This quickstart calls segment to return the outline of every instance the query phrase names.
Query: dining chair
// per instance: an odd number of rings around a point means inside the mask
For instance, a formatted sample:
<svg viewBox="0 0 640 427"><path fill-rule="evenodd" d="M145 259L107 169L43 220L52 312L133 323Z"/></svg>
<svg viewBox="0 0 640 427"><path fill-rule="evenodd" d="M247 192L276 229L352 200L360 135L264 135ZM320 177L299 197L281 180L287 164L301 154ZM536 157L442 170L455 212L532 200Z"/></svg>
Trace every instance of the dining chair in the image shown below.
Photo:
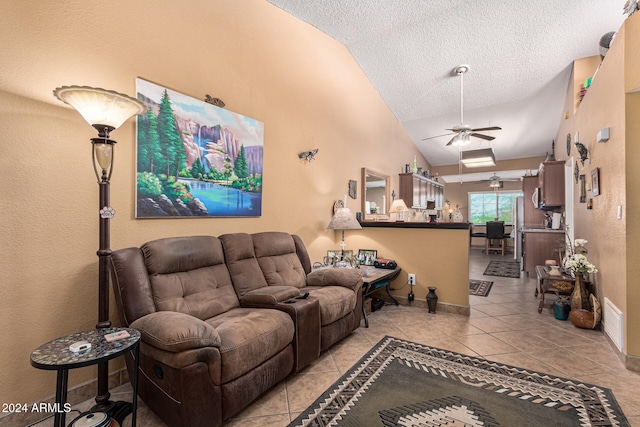
<svg viewBox="0 0 640 427"><path fill-rule="evenodd" d="M506 244L505 233L504 221L490 221L486 223L486 231L485 250L488 255L490 251L500 251L503 257L505 254L505 248ZM497 242L497 246L495 245Z"/></svg>

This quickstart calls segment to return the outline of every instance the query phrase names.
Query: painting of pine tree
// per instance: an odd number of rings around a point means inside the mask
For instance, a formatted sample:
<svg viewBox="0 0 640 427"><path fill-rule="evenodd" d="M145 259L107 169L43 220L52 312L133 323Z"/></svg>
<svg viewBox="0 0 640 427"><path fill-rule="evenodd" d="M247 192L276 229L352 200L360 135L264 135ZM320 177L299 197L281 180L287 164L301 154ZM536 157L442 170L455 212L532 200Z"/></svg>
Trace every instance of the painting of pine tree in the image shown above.
<svg viewBox="0 0 640 427"><path fill-rule="evenodd" d="M264 129L262 122L227 110L139 78L136 81L137 98L148 106L147 115L138 116L137 143L136 218L187 217L261 217Z"/></svg>

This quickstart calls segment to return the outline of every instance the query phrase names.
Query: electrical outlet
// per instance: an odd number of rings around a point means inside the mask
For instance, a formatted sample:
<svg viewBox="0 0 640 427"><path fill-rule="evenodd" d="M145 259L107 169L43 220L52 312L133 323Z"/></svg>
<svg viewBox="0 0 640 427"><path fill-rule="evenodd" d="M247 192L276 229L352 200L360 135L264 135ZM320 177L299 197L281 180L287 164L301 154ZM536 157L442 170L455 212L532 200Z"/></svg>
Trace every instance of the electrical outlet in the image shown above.
<svg viewBox="0 0 640 427"><path fill-rule="evenodd" d="M408 274L408 284L413 285L417 284L416 283L416 278L415 274Z"/></svg>

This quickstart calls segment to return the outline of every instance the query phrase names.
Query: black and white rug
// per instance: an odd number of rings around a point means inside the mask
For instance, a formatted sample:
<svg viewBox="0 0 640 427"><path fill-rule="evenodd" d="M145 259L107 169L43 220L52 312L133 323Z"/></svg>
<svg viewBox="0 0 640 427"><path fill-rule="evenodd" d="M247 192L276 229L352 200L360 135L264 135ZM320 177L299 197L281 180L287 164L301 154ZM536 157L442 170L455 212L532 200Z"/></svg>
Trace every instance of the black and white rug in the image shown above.
<svg viewBox="0 0 640 427"><path fill-rule="evenodd" d="M490 262L483 274L486 275L515 278L520 278L520 263L511 261L490 261Z"/></svg>
<svg viewBox="0 0 640 427"><path fill-rule="evenodd" d="M469 282L469 295L487 297L492 287L493 283L492 281L477 280L471 279Z"/></svg>
<svg viewBox="0 0 640 427"><path fill-rule="evenodd" d="M368 426L504 426L508 427L539 426L629 426L611 391L605 388L577 381L515 367L387 336L383 339L288 426L346 426L353 427Z"/></svg>

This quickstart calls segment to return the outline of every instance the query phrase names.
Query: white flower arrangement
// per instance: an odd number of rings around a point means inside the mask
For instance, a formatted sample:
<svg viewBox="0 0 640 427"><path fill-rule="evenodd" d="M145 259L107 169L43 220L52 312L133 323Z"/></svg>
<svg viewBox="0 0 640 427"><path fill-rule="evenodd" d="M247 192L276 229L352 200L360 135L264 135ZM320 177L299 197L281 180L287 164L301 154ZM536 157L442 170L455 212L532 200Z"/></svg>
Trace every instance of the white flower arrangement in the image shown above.
<svg viewBox="0 0 640 427"><path fill-rule="evenodd" d="M589 253L586 248L587 240L576 238L572 246L568 240L567 251L563 263L564 270L575 277L578 273L583 277L588 274L595 273L598 271L594 265L588 261L587 257L583 254Z"/></svg>

